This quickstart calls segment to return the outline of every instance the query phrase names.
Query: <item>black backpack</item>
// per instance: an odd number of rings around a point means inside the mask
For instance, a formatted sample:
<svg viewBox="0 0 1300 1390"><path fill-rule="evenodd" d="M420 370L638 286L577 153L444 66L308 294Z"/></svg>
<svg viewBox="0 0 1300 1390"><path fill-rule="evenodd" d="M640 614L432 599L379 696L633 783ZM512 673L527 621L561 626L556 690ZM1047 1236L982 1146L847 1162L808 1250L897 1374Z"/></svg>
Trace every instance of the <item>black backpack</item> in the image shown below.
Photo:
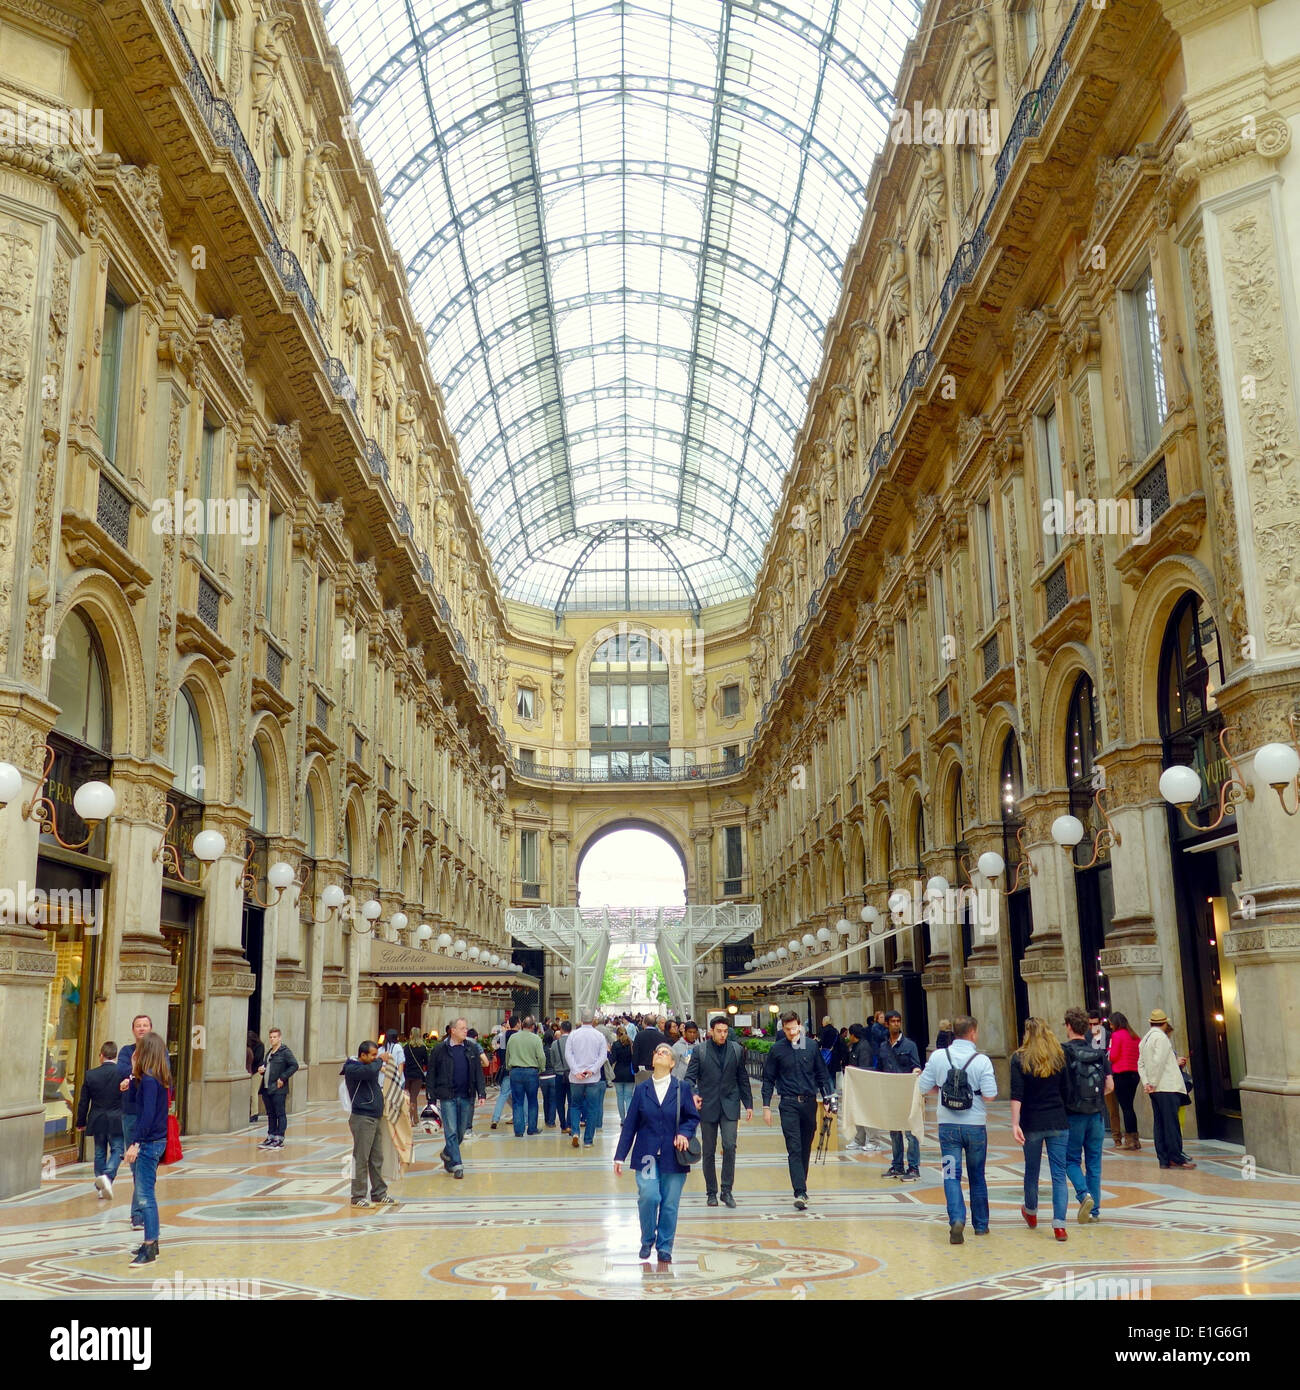
<svg viewBox="0 0 1300 1390"><path fill-rule="evenodd" d="M949 1050L945 1048L945 1056L949 1065L949 1070L940 1088L940 1105L947 1109L957 1111L969 1110L973 1107L974 1095L966 1071L971 1060L981 1054L975 1053L960 1066L953 1065Z"/></svg>
<svg viewBox="0 0 1300 1390"><path fill-rule="evenodd" d="M1104 1094L1107 1056L1105 1052L1087 1043L1076 1046L1072 1040L1066 1049L1067 1110L1074 1113L1099 1114L1105 1110Z"/></svg>

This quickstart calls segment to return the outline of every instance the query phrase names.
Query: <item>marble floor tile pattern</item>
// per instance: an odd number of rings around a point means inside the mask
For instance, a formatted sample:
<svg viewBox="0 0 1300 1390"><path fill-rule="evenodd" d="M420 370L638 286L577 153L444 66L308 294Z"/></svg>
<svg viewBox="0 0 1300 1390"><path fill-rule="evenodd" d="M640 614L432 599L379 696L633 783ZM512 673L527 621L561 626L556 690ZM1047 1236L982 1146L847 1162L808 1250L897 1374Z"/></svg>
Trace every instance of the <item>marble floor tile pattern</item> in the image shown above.
<svg viewBox="0 0 1300 1390"><path fill-rule="evenodd" d="M130 1177L124 1166L112 1203L96 1198L88 1164L60 1168L35 1191L0 1203L0 1298L156 1298L161 1288L262 1298L367 1297L378 1271L402 1296L431 1298L660 1299L669 1297L1015 1299L1130 1296L1150 1299L1300 1296L1300 1179L1255 1170L1239 1147L1207 1142L1188 1143L1196 1172L1161 1171L1149 1143L1137 1154L1113 1152L1107 1139L1101 1222L1078 1225L1072 1193L1068 1242L1051 1237L1049 1186L1044 1172L1038 1229L1030 1231L1020 1218L1021 1166L1003 1101L992 1105L988 1175L992 1234L950 1246L933 1124L922 1144L922 1181L905 1185L883 1175L889 1156L852 1154L835 1145L811 1171L809 1211L793 1210L779 1125L741 1124L736 1210L706 1207L700 1171L687 1180L671 1267L640 1262L634 1178L612 1173L618 1114L611 1092L595 1147L574 1150L557 1129L516 1140L507 1119L495 1133L481 1110L465 1154L466 1180L456 1182L440 1168L441 1139L417 1135L416 1160L393 1190L399 1205L358 1210L349 1205L350 1142L345 1118L333 1103L321 1103L293 1116L283 1151L260 1150L261 1130L186 1139L184 1161L160 1173L161 1259L144 1270L128 1269Z"/></svg>

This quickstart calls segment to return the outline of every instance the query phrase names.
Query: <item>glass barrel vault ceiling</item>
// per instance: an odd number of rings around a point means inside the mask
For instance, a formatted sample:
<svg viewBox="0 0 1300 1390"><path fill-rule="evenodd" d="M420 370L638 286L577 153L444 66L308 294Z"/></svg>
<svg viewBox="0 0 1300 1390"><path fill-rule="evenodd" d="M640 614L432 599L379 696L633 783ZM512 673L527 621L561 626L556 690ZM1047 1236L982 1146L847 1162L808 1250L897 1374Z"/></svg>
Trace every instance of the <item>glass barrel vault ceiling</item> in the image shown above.
<svg viewBox="0 0 1300 1390"><path fill-rule="evenodd" d="M325 0L324 14L347 67L362 144L379 173L392 240L402 257L498 576L507 595L549 608L693 608L750 594L839 290L842 264L861 224L870 165L885 136L893 84L920 7L907 0L477 0Z"/></svg>

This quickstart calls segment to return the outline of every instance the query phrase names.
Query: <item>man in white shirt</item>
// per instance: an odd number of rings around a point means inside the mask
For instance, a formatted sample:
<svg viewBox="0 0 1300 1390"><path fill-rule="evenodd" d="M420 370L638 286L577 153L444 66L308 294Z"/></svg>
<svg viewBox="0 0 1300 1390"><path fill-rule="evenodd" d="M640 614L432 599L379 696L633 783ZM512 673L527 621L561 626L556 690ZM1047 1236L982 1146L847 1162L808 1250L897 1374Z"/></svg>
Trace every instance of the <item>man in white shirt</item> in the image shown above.
<svg viewBox="0 0 1300 1390"><path fill-rule="evenodd" d="M596 1107L603 1100L604 1090L603 1066L608 1053L607 1041L592 1025L593 1011L584 1007L580 1012L580 1025L569 1037L566 1049L569 1073L570 1121L572 1147L577 1148L583 1120L587 1121L584 1146L592 1146L599 1119Z"/></svg>
<svg viewBox="0 0 1300 1390"><path fill-rule="evenodd" d="M943 1162L943 1180L950 1231L950 1244L963 1244L966 1212L961 1183L963 1155L967 1164L974 1235L989 1233L989 1206L985 1167L987 1153L986 1100L997 1097L996 1079L991 1060L977 1049L978 1022L971 1016L960 1016L953 1020L953 1041L947 1048L933 1051L916 1082L924 1096L939 1090L938 1132ZM962 1069L971 1094L969 1109L955 1109L945 1104L944 1086L953 1069Z"/></svg>

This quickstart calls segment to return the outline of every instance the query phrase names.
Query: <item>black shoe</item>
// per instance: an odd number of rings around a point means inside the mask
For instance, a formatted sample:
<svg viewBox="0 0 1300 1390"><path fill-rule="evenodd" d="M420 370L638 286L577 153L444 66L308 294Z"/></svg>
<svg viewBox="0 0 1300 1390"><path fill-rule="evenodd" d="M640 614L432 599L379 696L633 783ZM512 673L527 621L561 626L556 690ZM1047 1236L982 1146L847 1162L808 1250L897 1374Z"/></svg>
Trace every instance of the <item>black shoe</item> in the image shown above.
<svg viewBox="0 0 1300 1390"><path fill-rule="evenodd" d="M904 1170L891 1167L883 1172L881 1176L897 1178L901 1179L904 1175Z"/></svg>
<svg viewBox="0 0 1300 1390"><path fill-rule="evenodd" d="M382 1197L373 1199L373 1204L380 1205L397 1204L397 1199L388 1195Z"/></svg>
<svg viewBox="0 0 1300 1390"><path fill-rule="evenodd" d="M717 1195L714 1193L709 1193L707 1196L706 1205L710 1207L717 1207L719 1203Z"/></svg>
<svg viewBox="0 0 1300 1390"><path fill-rule="evenodd" d="M274 1147L274 1140L271 1136L267 1136L259 1145L258 1148L266 1149Z"/></svg>
<svg viewBox="0 0 1300 1390"><path fill-rule="evenodd" d="M658 1263L661 1265L671 1265L672 1261L671 1256L660 1253L657 1256Z"/></svg>
<svg viewBox="0 0 1300 1390"><path fill-rule="evenodd" d="M361 1199L352 1199L351 1204L354 1207L369 1208L372 1204L369 1199L363 1198Z"/></svg>
<svg viewBox="0 0 1300 1390"><path fill-rule="evenodd" d="M964 1243L964 1231L965 1223L960 1221L950 1223L950 1234L949 1236L950 1244L957 1245Z"/></svg>
<svg viewBox="0 0 1300 1390"><path fill-rule="evenodd" d="M806 1209L808 1204L807 1194L796 1194L794 1198L794 1207L801 1211Z"/></svg>
<svg viewBox="0 0 1300 1390"><path fill-rule="evenodd" d="M490 1129L495 1131L498 1127L498 1124L495 1122L490 1123Z"/></svg>
<svg viewBox="0 0 1300 1390"><path fill-rule="evenodd" d="M452 1175L454 1179L463 1179L465 1175L463 1167L457 1166L452 1169Z"/></svg>
<svg viewBox="0 0 1300 1390"><path fill-rule="evenodd" d="M735 1208L737 1204L733 1196L730 1192L722 1192L721 1199L724 1205L730 1208Z"/></svg>
<svg viewBox="0 0 1300 1390"><path fill-rule="evenodd" d="M643 1261L648 1261L650 1258L652 1250L652 1246L642 1246L639 1252L639 1259Z"/></svg>
<svg viewBox="0 0 1300 1390"><path fill-rule="evenodd" d="M132 1267L142 1266L154 1262L158 1259L158 1247L157 1242L150 1243L146 1241L135 1253L130 1263Z"/></svg>
<svg viewBox="0 0 1300 1390"><path fill-rule="evenodd" d="M899 1175L900 1181L917 1181L921 1178L920 1169L910 1168L903 1173Z"/></svg>

